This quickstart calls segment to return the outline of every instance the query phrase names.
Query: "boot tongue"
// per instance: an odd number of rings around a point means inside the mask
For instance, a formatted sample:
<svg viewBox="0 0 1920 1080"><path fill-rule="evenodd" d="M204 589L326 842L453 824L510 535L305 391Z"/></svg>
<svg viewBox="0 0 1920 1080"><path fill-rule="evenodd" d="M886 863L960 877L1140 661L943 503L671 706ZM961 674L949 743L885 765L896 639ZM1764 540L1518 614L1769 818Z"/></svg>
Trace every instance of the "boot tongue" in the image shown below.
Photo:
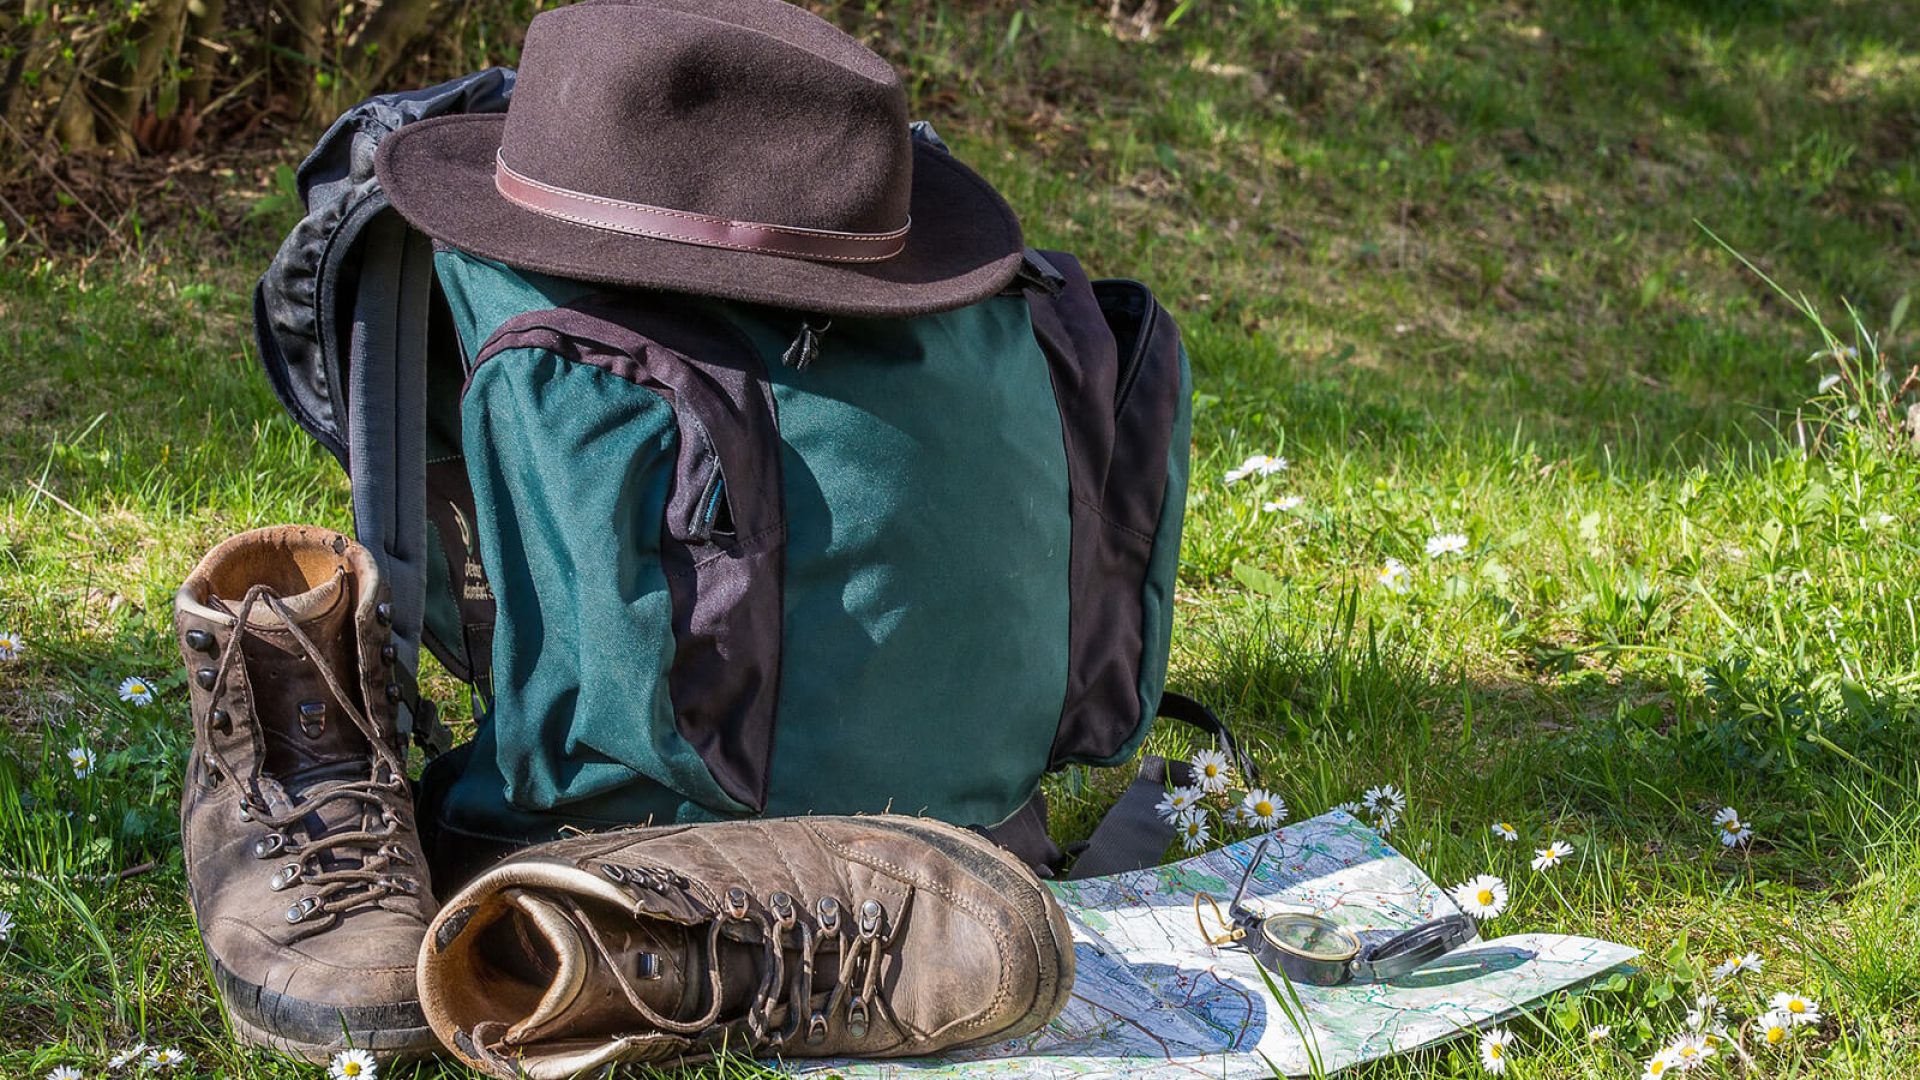
<svg viewBox="0 0 1920 1080"><path fill-rule="evenodd" d="M319 652L310 658L285 629L287 622L266 602L256 602L248 612L248 626L263 632L248 634L242 644L255 706L263 712L255 719L265 744L265 767L293 796L314 779L340 775L342 764L364 762L371 749L366 738L339 703L320 674L320 664L330 669L356 709L363 709L357 637L352 624L354 607L349 578L343 570L304 593L280 598L280 605ZM241 601L221 598L216 604L237 617Z"/></svg>
<svg viewBox="0 0 1920 1080"><path fill-rule="evenodd" d="M570 1038L609 1038L632 1030L635 1018L627 987L652 1011L673 1021L698 1020L706 1005L705 938L698 929L621 910L593 923L605 956L581 922L594 916L576 904L558 904L531 892L515 889L505 895L525 918L521 928L527 950L549 985L534 1009L510 1029L504 1040L510 1044Z"/></svg>

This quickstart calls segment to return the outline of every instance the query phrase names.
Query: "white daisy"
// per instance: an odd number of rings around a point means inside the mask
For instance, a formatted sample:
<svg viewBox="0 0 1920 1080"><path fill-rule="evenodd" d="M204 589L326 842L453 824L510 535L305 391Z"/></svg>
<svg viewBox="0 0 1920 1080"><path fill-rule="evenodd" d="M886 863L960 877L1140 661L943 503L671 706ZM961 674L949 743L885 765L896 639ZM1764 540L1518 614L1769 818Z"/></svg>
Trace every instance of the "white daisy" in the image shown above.
<svg viewBox="0 0 1920 1080"><path fill-rule="evenodd" d="M1336 805L1332 810L1346 813L1350 816L1364 820L1366 815L1364 809L1358 801L1349 801Z"/></svg>
<svg viewBox="0 0 1920 1080"><path fill-rule="evenodd" d="M1543 871L1558 867L1565 859L1573 853L1573 847L1569 842L1556 840L1545 848L1536 850L1536 857L1531 861L1532 870Z"/></svg>
<svg viewBox="0 0 1920 1080"><path fill-rule="evenodd" d="M1676 1056L1672 1047L1662 1049L1650 1058L1643 1070L1642 1080L1662 1080L1672 1072L1676 1071Z"/></svg>
<svg viewBox="0 0 1920 1080"><path fill-rule="evenodd" d="M123 1068L137 1063L150 1047L144 1042L139 1042L115 1055L108 1060L107 1067L110 1071L117 1071Z"/></svg>
<svg viewBox="0 0 1920 1080"><path fill-rule="evenodd" d="M1496 822L1490 827L1490 831L1504 841L1511 843L1517 842L1519 835L1515 826L1508 822Z"/></svg>
<svg viewBox="0 0 1920 1080"><path fill-rule="evenodd" d="M119 699L139 707L149 706L154 700L154 692L150 682L138 676L128 676L118 685Z"/></svg>
<svg viewBox="0 0 1920 1080"><path fill-rule="evenodd" d="M1196 752L1189 763L1196 779L1196 786L1205 793L1218 793L1225 790L1231 778L1231 768L1226 754L1222 751L1209 749Z"/></svg>
<svg viewBox="0 0 1920 1080"><path fill-rule="evenodd" d="M1267 477L1290 468L1290 463L1285 457L1254 454L1245 459L1239 466L1226 472L1224 482L1230 485L1249 477Z"/></svg>
<svg viewBox="0 0 1920 1080"><path fill-rule="evenodd" d="M1839 373L1829 373L1821 378L1817 385L1817 394L1825 394L1831 391L1841 383L1843 378Z"/></svg>
<svg viewBox="0 0 1920 1080"><path fill-rule="evenodd" d="M1262 511L1267 513L1284 512L1292 511L1300 506L1303 501L1302 497L1295 495L1289 495L1276 500L1267 501L1262 504Z"/></svg>
<svg viewBox="0 0 1920 1080"><path fill-rule="evenodd" d="M1790 1014L1779 1011L1770 1011L1755 1022L1755 1030L1761 1041L1769 1047L1784 1045L1792 1036L1795 1022Z"/></svg>
<svg viewBox="0 0 1920 1080"><path fill-rule="evenodd" d="M1488 920L1500 915L1508 903L1509 896L1506 884L1496 876L1482 874L1449 890L1449 895L1460 909L1477 920Z"/></svg>
<svg viewBox="0 0 1920 1080"><path fill-rule="evenodd" d="M1395 811L1389 808L1375 812L1371 823L1374 830L1379 834L1383 836L1389 835L1397 825L1400 815Z"/></svg>
<svg viewBox="0 0 1920 1080"><path fill-rule="evenodd" d="M84 1075L78 1068L68 1065L59 1065L46 1074L45 1080L83 1080Z"/></svg>
<svg viewBox="0 0 1920 1080"><path fill-rule="evenodd" d="M1256 788L1247 792L1240 805L1249 824L1262 829L1274 829L1287 817L1287 809L1283 801L1276 795L1264 789Z"/></svg>
<svg viewBox="0 0 1920 1080"><path fill-rule="evenodd" d="M1786 992L1775 993L1770 1002L1770 1009L1787 1015L1796 1026L1807 1025L1817 1025L1820 1021L1821 1015L1818 1003L1802 995Z"/></svg>
<svg viewBox="0 0 1920 1080"><path fill-rule="evenodd" d="M23 637L13 630L0 631L0 661L10 661L17 660L22 654L26 647Z"/></svg>
<svg viewBox="0 0 1920 1080"><path fill-rule="evenodd" d="M1710 992L1704 992L1697 995L1694 1008L1687 1014L1684 1026L1690 1031L1706 1033L1718 1033L1725 1030L1726 1018L1726 1011L1718 997Z"/></svg>
<svg viewBox="0 0 1920 1080"><path fill-rule="evenodd" d="M1597 1044L1606 1040L1611 1036L1611 1026L1602 1024L1591 1027L1587 1033L1587 1039L1590 1044Z"/></svg>
<svg viewBox="0 0 1920 1080"><path fill-rule="evenodd" d="M1207 815L1196 808L1183 814L1176 824L1181 840L1183 850L1193 852L1202 849L1211 838Z"/></svg>
<svg viewBox="0 0 1920 1080"><path fill-rule="evenodd" d="M76 779L83 779L90 775L96 764L95 754L88 748L78 746L67 749L66 755Z"/></svg>
<svg viewBox="0 0 1920 1080"><path fill-rule="evenodd" d="M1407 796L1391 783L1368 788L1361 799L1365 807L1377 813L1390 813L1396 816L1404 812L1407 806Z"/></svg>
<svg viewBox="0 0 1920 1080"><path fill-rule="evenodd" d="M332 1057L328 1073L329 1080L377 1080L378 1071L375 1059L371 1053L360 1049L346 1049Z"/></svg>
<svg viewBox="0 0 1920 1080"><path fill-rule="evenodd" d="M1712 969L1712 975L1715 980L1722 980L1749 972L1758 974L1762 971L1764 962L1757 952L1749 952L1739 956L1732 956Z"/></svg>
<svg viewBox="0 0 1920 1080"><path fill-rule="evenodd" d="M1736 810L1727 806L1714 815L1713 822L1719 830L1720 842L1725 846L1731 848L1748 842L1752 836L1752 829L1745 823L1741 821Z"/></svg>
<svg viewBox="0 0 1920 1080"><path fill-rule="evenodd" d="M1467 535L1455 533L1435 534L1425 542L1425 553L1431 558L1436 558L1451 554L1458 554L1465 551L1469 543Z"/></svg>
<svg viewBox="0 0 1920 1080"><path fill-rule="evenodd" d="M1410 585L1407 579L1409 575L1407 567L1396 558L1388 557L1377 576L1379 583L1393 593L1403 594L1409 591Z"/></svg>
<svg viewBox="0 0 1920 1080"><path fill-rule="evenodd" d="M1717 1052L1711 1040L1704 1034L1693 1033L1679 1036L1666 1048L1672 1055L1672 1066L1677 1071L1688 1071L1702 1064L1708 1059L1716 1056Z"/></svg>
<svg viewBox="0 0 1920 1080"><path fill-rule="evenodd" d="M14 918L11 912L0 908L0 944L8 941L11 932L15 925Z"/></svg>
<svg viewBox="0 0 1920 1080"><path fill-rule="evenodd" d="M1178 787L1164 795L1156 808L1162 819L1170 823L1175 823L1185 812L1199 803L1202 793L1197 787Z"/></svg>
<svg viewBox="0 0 1920 1080"><path fill-rule="evenodd" d="M158 1070L175 1068L187 1061L185 1056L179 1049L170 1047L150 1050L143 1059L143 1065L148 1068Z"/></svg>
<svg viewBox="0 0 1920 1080"><path fill-rule="evenodd" d="M1494 1028L1482 1034L1479 1044L1479 1053L1482 1064L1487 1072L1497 1075L1504 1074L1509 1066L1509 1048L1514 1040L1513 1034L1505 1028Z"/></svg>

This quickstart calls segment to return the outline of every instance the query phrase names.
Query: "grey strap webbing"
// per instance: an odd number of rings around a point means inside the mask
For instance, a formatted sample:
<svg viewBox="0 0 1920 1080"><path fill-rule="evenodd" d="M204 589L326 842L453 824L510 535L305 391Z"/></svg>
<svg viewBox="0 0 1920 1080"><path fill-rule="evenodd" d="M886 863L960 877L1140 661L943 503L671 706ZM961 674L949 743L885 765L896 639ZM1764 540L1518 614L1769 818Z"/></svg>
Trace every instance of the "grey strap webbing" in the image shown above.
<svg viewBox="0 0 1920 1080"><path fill-rule="evenodd" d="M369 208L373 213L360 235L361 250L348 357L348 446L353 475L353 505L356 535L372 551L390 590L397 672L402 698L399 714L401 728L430 750L444 749L435 712L421 703L417 682L426 598L427 558L425 450L427 346L433 270L431 242L390 210Z"/></svg>
<svg viewBox="0 0 1920 1080"><path fill-rule="evenodd" d="M1139 774L1105 816L1078 855L1066 878L1077 879L1127 872L1157 865L1178 834L1175 825L1161 817L1157 806L1170 787L1192 786L1196 781L1191 767L1186 761L1171 761L1149 754L1143 758ZM1211 736L1216 749L1225 754L1248 785L1258 784L1256 767L1218 717L1201 702L1177 693L1164 693L1156 711L1158 717L1179 720Z"/></svg>

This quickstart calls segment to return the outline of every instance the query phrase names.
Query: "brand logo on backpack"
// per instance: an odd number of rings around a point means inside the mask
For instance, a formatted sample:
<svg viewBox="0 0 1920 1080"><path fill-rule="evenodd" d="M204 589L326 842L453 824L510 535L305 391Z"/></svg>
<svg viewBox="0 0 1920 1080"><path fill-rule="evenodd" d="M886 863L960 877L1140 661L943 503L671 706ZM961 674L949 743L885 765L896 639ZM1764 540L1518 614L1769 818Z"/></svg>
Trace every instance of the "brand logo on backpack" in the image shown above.
<svg viewBox="0 0 1920 1080"><path fill-rule="evenodd" d="M463 553L462 598L469 601L491 601L495 599L483 567L475 556L472 525L467 515L457 503L450 502Z"/></svg>

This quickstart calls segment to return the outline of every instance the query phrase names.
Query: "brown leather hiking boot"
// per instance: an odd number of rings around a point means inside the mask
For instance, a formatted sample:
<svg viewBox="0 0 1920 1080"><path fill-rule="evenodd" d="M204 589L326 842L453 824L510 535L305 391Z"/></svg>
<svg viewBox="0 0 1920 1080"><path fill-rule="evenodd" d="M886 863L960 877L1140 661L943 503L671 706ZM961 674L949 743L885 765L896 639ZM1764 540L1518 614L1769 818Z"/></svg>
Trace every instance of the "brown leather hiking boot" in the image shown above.
<svg viewBox="0 0 1920 1080"><path fill-rule="evenodd" d="M413 962L435 907L417 837L404 767L404 745L395 731L388 607L372 555L349 538L329 530L292 526L261 529L231 538L210 551L177 592L175 621L191 690L195 737L182 800L182 839L191 900L219 991L241 1040L321 1061L348 1044L376 1052L428 1052L439 1048L419 1009Z"/></svg>
<svg viewBox="0 0 1920 1080"><path fill-rule="evenodd" d="M555 1080L614 1062L662 1062L707 1056L720 1048L780 1057L892 1057L918 1055L1027 1034L1054 1017L1064 1002L1074 977L1072 945L1066 919L1050 894L1022 863L975 834L927 819L874 816L794 818L641 829L565 839L508 857L448 901L421 951L419 974L424 1009L436 1032L462 1059L497 1076Z"/></svg>

